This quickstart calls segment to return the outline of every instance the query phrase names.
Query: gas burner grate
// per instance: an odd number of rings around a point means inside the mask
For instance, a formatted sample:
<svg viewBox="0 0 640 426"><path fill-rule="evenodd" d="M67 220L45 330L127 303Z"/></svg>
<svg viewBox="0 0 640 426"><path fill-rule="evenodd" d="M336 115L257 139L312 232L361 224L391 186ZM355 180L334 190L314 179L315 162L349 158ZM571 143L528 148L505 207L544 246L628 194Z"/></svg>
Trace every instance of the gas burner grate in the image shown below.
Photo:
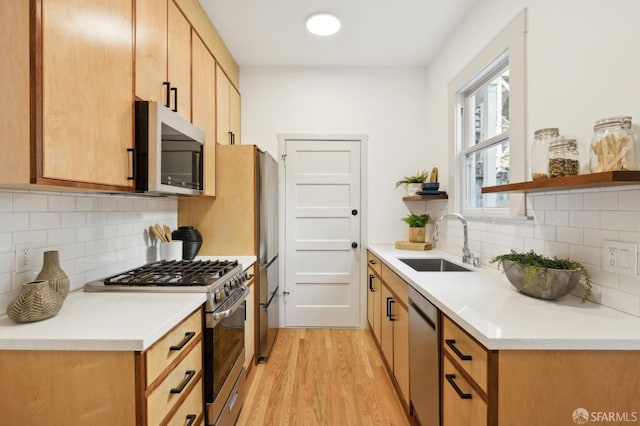
<svg viewBox="0 0 640 426"><path fill-rule="evenodd" d="M145 265L110 277L104 280L105 285L151 286L206 286L212 284L232 270L238 265L238 261L214 260L195 260L167 261L163 260Z"/></svg>

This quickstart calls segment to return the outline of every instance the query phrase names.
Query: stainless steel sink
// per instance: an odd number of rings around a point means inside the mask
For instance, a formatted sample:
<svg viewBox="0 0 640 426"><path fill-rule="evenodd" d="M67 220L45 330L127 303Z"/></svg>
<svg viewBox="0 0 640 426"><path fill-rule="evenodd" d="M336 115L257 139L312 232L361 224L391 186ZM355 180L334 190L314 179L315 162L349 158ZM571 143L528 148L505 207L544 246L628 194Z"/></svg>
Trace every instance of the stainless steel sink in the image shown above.
<svg viewBox="0 0 640 426"><path fill-rule="evenodd" d="M441 258L400 258L398 259L415 270L421 272L446 272L450 271L461 272L470 272L471 270Z"/></svg>

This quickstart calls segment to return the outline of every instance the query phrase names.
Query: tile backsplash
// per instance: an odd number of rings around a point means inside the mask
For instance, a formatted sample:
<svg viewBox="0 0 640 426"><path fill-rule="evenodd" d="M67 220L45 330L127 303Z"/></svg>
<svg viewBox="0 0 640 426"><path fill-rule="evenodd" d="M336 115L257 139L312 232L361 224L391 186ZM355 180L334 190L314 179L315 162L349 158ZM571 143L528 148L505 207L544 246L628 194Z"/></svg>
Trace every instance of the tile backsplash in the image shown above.
<svg viewBox="0 0 640 426"><path fill-rule="evenodd" d="M177 225L177 199L127 195L52 193L48 192L0 191L0 314L5 314L7 306L17 295L23 283L35 278L42 266L43 251L58 250L62 269L66 272L70 279L71 290L79 289L87 282L135 267L156 259L155 238L149 238L148 227L154 223L168 224L173 230ZM32 268L26 272L16 273L16 244L29 242L34 247Z"/></svg>
<svg viewBox="0 0 640 426"><path fill-rule="evenodd" d="M527 194L527 214L530 219L513 219L467 218L469 225L468 235L470 248L473 254L480 257L483 266L498 267L488 262L493 256L514 250L523 251L533 250L547 256L568 257L582 263L592 275L593 281L592 301L640 317L640 280L637 276L633 277L610 272L603 270L604 240L624 241L640 244L640 185L587 189ZM456 255L460 254L463 240L463 227L458 221L449 220L441 225L441 238L438 247ZM426 203L426 210L435 220L448 211L448 201L431 201ZM579 285L573 293L581 298L585 290Z"/></svg>

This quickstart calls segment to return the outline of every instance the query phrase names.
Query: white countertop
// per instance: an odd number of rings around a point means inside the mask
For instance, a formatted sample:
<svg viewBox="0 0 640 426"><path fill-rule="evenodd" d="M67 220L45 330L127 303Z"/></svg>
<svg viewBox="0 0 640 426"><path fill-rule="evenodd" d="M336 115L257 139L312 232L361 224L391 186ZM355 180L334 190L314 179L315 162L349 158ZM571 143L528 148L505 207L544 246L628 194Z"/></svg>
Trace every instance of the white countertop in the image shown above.
<svg viewBox="0 0 640 426"><path fill-rule="evenodd" d="M552 301L536 299L518 292L508 281L502 272L487 266L476 268L466 265L475 272L417 272L397 258L442 257L459 264L460 259L440 250L433 250L422 252L395 249L394 245L373 244L367 248L454 321L486 347L493 350L508 349L530 349L551 350L556 349L583 350L640 350L640 318L629 315L598 304L589 302L582 304L580 299L571 295Z"/></svg>
<svg viewBox="0 0 640 426"><path fill-rule="evenodd" d="M147 349L156 341L206 301L205 293L152 293L84 292L80 289L69 294L60 311L55 317L45 320L31 323L19 324L14 322L5 315L0 317L0 350L71 350L142 351ZM238 260L245 270L256 261L256 256L199 256L197 260Z"/></svg>

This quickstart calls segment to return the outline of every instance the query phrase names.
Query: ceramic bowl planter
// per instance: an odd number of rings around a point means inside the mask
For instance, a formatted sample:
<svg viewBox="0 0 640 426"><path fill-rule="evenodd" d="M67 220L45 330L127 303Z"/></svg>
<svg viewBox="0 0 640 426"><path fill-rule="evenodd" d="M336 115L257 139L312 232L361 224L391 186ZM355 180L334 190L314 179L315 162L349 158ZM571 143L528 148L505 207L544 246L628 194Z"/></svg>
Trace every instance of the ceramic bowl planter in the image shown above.
<svg viewBox="0 0 640 426"><path fill-rule="evenodd" d="M523 266L508 260L502 260L502 267L510 283L522 293L541 299L552 300L565 296L573 291L578 284L581 276L581 272L576 270L550 269L545 269L540 267L528 266Z"/></svg>

